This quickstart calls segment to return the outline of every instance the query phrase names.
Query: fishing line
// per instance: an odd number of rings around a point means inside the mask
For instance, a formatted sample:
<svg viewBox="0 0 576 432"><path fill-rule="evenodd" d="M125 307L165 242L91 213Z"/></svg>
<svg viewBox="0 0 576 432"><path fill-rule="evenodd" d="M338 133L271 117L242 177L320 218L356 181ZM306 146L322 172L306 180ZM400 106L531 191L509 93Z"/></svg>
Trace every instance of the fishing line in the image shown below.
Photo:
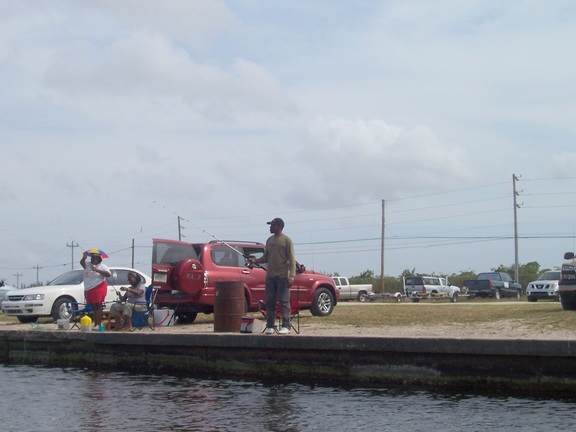
<svg viewBox="0 0 576 432"><path fill-rule="evenodd" d="M249 257L235 248L224 240L218 237L214 234L199 225L193 221L189 219L183 217L175 211L170 209L164 205L153 200L153 204L159 205L159 206L175 215L181 219L185 221L190 223L203 232L207 234L216 240L229 248L241 256L249 262ZM250 265L256 266L266 271L266 268L262 266L258 263L250 263Z"/></svg>

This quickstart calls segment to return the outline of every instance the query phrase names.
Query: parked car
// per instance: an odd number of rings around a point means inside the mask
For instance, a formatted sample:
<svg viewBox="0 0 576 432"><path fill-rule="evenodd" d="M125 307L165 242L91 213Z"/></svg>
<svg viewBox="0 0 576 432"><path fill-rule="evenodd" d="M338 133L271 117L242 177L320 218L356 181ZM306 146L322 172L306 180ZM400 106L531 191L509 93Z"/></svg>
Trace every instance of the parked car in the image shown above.
<svg viewBox="0 0 576 432"><path fill-rule="evenodd" d="M403 285L405 296L411 298L413 302L417 302L420 298L449 298L452 302L456 303L461 291L459 287L451 285L447 279L442 277L413 275L403 277Z"/></svg>
<svg viewBox="0 0 576 432"><path fill-rule="evenodd" d="M365 302L368 298L369 293L371 293L374 287L370 284L350 284L350 283L347 277L340 277L336 276L332 278L336 286L340 293L340 301L347 300L357 300L361 302Z"/></svg>
<svg viewBox="0 0 576 432"><path fill-rule="evenodd" d="M7 284L4 281L0 280L0 305L5 298L7 293L11 291L13 291L19 289L15 287Z"/></svg>
<svg viewBox="0 0 576 432"><path fill-rule="evenodd" d="M156 297L156 304L158 308L166 307L174 310L179 322L194 322L198 313L213 314L216 294L216 282L242 281L244 292L245 310L258 311L258 301L265 300L266 263L259 267L248 266L248 257L262 258L266 245L256 242L231 242L213 241L206 243L189 243L173 240L153 239L152 266L152 275L154 287L158 289ZM290 292L291 301L299 301L299 309L309 309L314 316L329 316L339 300L339 292L330 276L307 269L299 264Z"/></svg>
<svg viewBox="0 0 576 432"><path fill-rule="evenodd" d="M51 281L46 285L7 292L6 298L2 303L1 308L5 315L14 316L22 323L36 322L39 317L52 317L55 321L59 319L70 319L70 313L65 303L81 303L85 302L82 270L74 270L63 274ZM129 268L117 267L110 267L112 276L107 278L108 288L104 310L108 312L110 307L118 298L117 292L121 286L129 286L127 275L129 271L136 271L143 279L148 287L151 283L150 277L140 271Z"/></svg>
<svg viewBox="0 0 576 432"><path fill-rule="evenodd" d="M560 271L546 271L537 280L529 283L526 289L527 300L530 302L535 302L540 299L545 300L560 301L559 284L561 273Z"/></svg>
<svg viewBox="0 0 576 432"><path fill-rule="evenodd" d="M478 274L476 279L470 280L465 280L463 284L468 293L472 297L490 297L499 300L503 297L513 297L520 300L522 295L523 289L521 284L513 279L508 273L502 272L486 272Z"/></svg>

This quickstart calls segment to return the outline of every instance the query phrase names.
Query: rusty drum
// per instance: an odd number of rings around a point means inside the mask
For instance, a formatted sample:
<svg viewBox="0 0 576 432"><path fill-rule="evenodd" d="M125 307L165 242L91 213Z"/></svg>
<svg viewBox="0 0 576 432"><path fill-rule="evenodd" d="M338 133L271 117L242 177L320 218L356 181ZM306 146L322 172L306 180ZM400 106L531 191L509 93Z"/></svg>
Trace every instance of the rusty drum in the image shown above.
<svg viewBox="0 0 576 432"><path fill-rule="evenodd" d="M215 282L214 312L214 332L240 332L242 321L242 316L244 315L245 303L243 283L240 281L230 281L226 282Z"/></svg>

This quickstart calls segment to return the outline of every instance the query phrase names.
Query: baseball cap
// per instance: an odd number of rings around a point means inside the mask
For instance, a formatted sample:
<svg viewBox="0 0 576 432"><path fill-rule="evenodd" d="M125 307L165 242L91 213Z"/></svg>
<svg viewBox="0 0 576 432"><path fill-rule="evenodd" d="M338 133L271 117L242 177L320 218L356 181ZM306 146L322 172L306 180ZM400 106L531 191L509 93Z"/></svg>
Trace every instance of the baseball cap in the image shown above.
<svg viewBox="0 0 576 432"><path fill-rule="evenodd" d="M272 224L280 226L283 228L284 226L284 221L280 218L275 218L271 221L267 222L268 225L272 225Z"/></svg>

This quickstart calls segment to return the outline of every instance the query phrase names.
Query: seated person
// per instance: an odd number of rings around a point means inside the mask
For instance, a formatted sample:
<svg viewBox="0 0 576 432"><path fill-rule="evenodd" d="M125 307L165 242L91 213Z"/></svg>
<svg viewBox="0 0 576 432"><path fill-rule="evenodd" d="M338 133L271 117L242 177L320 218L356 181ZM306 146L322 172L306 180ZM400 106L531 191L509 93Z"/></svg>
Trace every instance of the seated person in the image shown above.
<svg viewBox="0 0 576 432"><path fill-rule="evenodd" d="M147 309L145 296L146 292L146 288L139 275L135 272L130 271L128 274L128 280L131 286L127 288L122 286L119 291L125 291L125 294L120 296L120 300L125 303L114 303L110 309L110 315L115 317L115 329L120 331L123 327L125 331L132 331L131 317L134 310L141 312L143 312ZM122 328L122 315L127 317Z"/></svg>

